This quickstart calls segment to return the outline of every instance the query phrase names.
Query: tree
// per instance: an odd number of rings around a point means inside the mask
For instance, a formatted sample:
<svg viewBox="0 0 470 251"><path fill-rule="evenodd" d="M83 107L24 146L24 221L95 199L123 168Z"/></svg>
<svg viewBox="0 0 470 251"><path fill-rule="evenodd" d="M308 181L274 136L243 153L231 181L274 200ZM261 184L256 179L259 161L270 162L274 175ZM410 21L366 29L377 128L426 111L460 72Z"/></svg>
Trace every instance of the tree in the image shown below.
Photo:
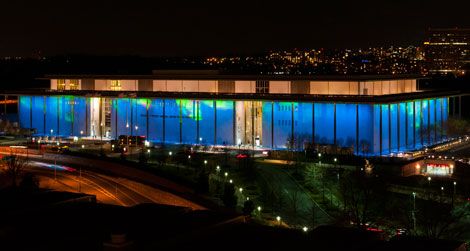
<svg viewBox="0 0 470 251"><path fill-rule="evenodd" d="M373 218L374 209L372 204L380 204L379 202L385 192L384 183L375 176L367 176L364 172L358 171L353 171L353 172L345 174L341 180L340 185L340 194L342 197L345 209L351 219L358 227L362 226Z"/></svg>
<svg viewBox="0 0 470 251"><path fill-rule="evenodd" d="M288 194L291 202L292 209L295 215L297 213L300 201L300 194L298 190L297 189Z"/></svg>
<svg viewBox="0 0 470 251"><path fill-rule="evenodd" d="M37 177L30 173L26 173L23 177L20 183L20 188L25 191L30 193L39 189L39 181L37 178Z"/></svg>
<svg viewBox="0 0 470 251"><path fill-rule="evenodd" d="M199 173L197 180L197 191L200 193L207 193L209 190L209 177L208 173L207 173L203 170L202 169Z"/></svg>
<svg viewBox="0 0 470 251"><path fill-rule="evenodd" d="M243 210L243 214L246 216L251 216L253 211L254 211L255 207L253 201L251 200L246 200L244 203Z"/></svg>
<svg viewBox="0 0 470 251"><path fill-rule="evenodd" d="M139 152L139 163L143 165L145 165L146 164L148 160L147 156L144 152L143 150Z"/></svg>
<svg viewBox="0 0 470 251"><path fill-rule="evenodd" d="M445 123L444 128L446 129L447 135L452 136L461 136L469 133L470 131L470 125L469 121L462 119L453 118L449 118Z"/></svg>
<svg viewBox="0 0 470 251"><path fill-rule="evenodd" d="M237 204L237 198L235 194L235 189L234 185L230 183L226 183L225 186L223 195L222 200L225 206L231 208L235 208Z"/></svg>
<svg viewBox="0 0 470 251"><path fill-rule="evenodd" d="M417 220L418 230L416 234L427 238L445 238L456 239L461 237L470 232L470 203L466 203L456 206L453 210L450 204L439 203L430 201L422 201L418 206Z"/></svg>
<svg viewBox="0 0 470 251"><path fill-rule="evenodd" d="M12 155L6 156L2 159L2 164L5 168L5 173L9 178L11 180L11 184L13 187L17 187L17 183L24 170L27 166L29 161L25 158L14 154L10 154Z"/></svg>

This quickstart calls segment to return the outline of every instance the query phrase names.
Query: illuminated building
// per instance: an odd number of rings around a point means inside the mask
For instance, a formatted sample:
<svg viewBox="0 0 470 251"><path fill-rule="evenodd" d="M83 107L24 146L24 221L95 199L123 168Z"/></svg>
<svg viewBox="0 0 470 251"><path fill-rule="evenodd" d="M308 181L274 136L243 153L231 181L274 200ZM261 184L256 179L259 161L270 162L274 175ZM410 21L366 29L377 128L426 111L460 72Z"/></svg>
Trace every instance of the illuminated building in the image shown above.
<svg viewBox="0 0 470 251"><path fill-rule="evenodd" d="M461 75L465 73L466 67L465 65L470 63L470 29L464 29L454 28L452 29L429 29L427 32L427 38L424 42L424 50L427 69L429 73L445 74L450 73Z"/></svg>
<svg viewBox="0 0 470 251"><path fill-rule="evenodd" d="M302 149L307 144L333 145L351 149L355 154L380 155L412 150L444 140L446 136L444 128L448 117L448 99L456 93L422 92L417 90L418 78L411 76L329 76L231 75L219 75L212 72L156 72L152 75L138 76L50 76L51 89L41 93L22 93L19 98L19 121L23 128L35 128L37 135L70 137L79 136L117 138L121 135L145 136L147 140L158 143L177 144L195 144L237 146L241 145L255 148L284 149L294 142L297 149Z"/></svg>

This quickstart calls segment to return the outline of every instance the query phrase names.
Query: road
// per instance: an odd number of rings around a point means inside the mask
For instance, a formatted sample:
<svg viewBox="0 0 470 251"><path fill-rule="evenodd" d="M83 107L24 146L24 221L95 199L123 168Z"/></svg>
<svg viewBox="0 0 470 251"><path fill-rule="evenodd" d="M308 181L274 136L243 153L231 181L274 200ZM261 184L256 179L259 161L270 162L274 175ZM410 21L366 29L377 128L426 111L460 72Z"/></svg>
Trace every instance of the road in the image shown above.
<svg viewBox="0 0 470 251"><path fill-rule="evenodd" d="M165 191L142 184L128 179L101 174L93 171L74 168L58 164L56 165L51 161L30 161L28 168L30 172L36 174L40 179L40 183L41 187L64 191L75 192L79 192L96 195L98 202L126 206L132 206L144 203L155 203L169 205L188 207L197 210L205 208L185 199Z"/></svg>
<svg viewBox="0 0 470 251"><path fill-rule="evenodd" d="M272 165L274 164L263 165L261 161L258 170L258 171L266 183L270 185L277 197L283 196L284 200L284 205L282 209L281 216L284 219L290 224L303 225L310 225L312 221L312 208L314 209L315 221L315 225L320 225L332 223L332 217L328 215L310 195L287 171L282 169L281 165ZM297 209L295 214L292 209L294 203L297 203Z"/></svg>

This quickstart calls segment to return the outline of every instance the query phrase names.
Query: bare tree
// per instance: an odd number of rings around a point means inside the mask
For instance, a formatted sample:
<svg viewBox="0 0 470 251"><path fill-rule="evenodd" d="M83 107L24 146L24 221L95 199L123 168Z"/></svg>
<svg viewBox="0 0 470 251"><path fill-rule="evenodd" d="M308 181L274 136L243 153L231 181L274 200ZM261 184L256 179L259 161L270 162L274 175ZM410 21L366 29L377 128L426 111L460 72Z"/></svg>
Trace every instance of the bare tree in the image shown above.
<svg viewBox="0 0 470 251"><path fill-rule="evenodd" d="M27 158L11 153L9 156L4 157L2 160L2 166L3 166L5 170L4 171L7 176L11 180L11 184L13 187L17 187L18 180L23 173L28 164L28 162Z"/></svg>
<svg viewBox="0 0 470 251"><path fill-rule="evenodd" d="M459 238L470 232L470 204L465 203L452 209L451 205L426 201L425 201L419 206L418 217L418 223L420 231L416 234L429 238Z"/></svg>
<svg viewBox="0 0 470 251"><path fill-rule="evenodd" d="M340 185L340 193L344 202L344 207L353 222L359 227L370 221L373 215L373 204L380 200L380 194L383 193L384 188L384 184L375 177L370 177L361 172L356 171L342 177Z"/></svg>
<svg viewBox="0 0 470 251"><path fill-rule="evenodd" d="M294 214L297 214L298 209L300 202L300 194L298 190L295 190L290 193L288 193L290 201L291 201L292 211L293 209Z"/></svg>

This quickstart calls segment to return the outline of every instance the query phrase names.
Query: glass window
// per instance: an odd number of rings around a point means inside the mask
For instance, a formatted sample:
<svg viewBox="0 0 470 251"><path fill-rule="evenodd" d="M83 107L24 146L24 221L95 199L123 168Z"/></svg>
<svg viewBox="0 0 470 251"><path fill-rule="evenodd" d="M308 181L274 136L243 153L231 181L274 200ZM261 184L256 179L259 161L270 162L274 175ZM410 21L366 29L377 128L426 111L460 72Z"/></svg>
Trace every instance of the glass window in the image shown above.
<svg viewBox="0 0 470 251"><path fill-rule="evenodd" d="M63 79L58 79L57 82L57 90L65 90L65 80Z"/></svg>
<svg viewBox="0 0 470 251"><path fill-rule="evenodd" d="M269 93L269 81L262 80L258 80L257 82L256 80L256 90L255 88L256 93Z"/></svg>
<svg viewBox="0 0 470 251"><path fill-rule="evenodd" d="M79 85L79 81L76 79L72 79L74 80L70 80L70 85L69 83L70 90L78 90Z"/></svg>
<svg viewBox="0 0 470 251"><path fill-rule="evenodd" d="M121 84L120 80L111 80L111 84L110 89L114 91L118 91L121 90Z"/></svg>

